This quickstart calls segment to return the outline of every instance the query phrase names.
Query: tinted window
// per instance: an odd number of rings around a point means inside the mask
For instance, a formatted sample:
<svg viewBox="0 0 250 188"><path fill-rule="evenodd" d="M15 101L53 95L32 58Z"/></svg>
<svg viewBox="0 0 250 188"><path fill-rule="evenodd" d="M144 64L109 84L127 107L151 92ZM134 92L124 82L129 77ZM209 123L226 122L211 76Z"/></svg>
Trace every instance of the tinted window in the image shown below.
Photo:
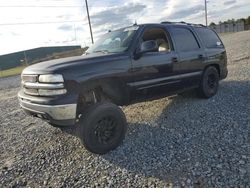
<svg viewBox="0 0 250 188"><path fill-rule="evenodd" d="M218 36L217 36L213 30L205 28L196 28L196 32L197 32L202 41L205 46L205 47L210 48L214 48L223 47L221 41Z"/></svg>
<svg viewBox="0 0 250 188"><path fill-rule="evenodd" d="M174 41L175 39L176 46L178 50L184 52L193 51L199 49L199 46L196 39L193 34L189 29L181 28L174 28L173 30L172 28L173 35Z"/></svg>

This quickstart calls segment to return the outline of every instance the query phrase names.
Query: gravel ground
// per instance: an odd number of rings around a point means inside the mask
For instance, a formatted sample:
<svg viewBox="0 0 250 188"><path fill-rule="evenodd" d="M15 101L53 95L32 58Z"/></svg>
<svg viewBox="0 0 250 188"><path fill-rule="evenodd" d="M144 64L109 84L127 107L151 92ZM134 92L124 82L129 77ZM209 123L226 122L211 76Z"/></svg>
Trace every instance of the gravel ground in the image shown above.
<svg viewBox="0 0 250 188"><path fill-rule="evenodd" d="M250 32L242 32L223 36L223 40L227 48L229 61L229 75L227 79L221 82L219 94L208 100L199 99L191 92L172 98L136 104L124 108L129 124L127 136L122 146L106 155L102 156L91 154L82 147L78 139L40 120L27 116L19 109L16 94L19 89L20 77L13 77L0 80L0 170L0 187L112 187L250 187L250 68Z"/></svg>

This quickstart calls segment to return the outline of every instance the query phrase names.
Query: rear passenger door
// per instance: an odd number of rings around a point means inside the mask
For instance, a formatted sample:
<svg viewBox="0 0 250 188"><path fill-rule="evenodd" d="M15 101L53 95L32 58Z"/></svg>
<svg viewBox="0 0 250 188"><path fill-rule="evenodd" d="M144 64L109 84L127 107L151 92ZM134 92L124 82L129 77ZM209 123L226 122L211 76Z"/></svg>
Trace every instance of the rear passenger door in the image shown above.
<svg viewBox="0 0 250 188"><path fill-rule="evenodd" d="M220 65L220 69L225 68L227 63L226 51L222 42L218 36L214 31L209 28L201 27L197 28L194 29L197 33L205 48L205 52L207 57L206 64L204 65L213 64L218 64Z"/></svg>
<svg viewBox="0 0 250 188"><path fill-rule="evenodd" d="M198 85L202 72L203 63L205 59L206 55L203 48L200 44L196 36L191 27L183 26L173 26L171 29L171 34L174 44L176 50L177 50L179 58L178 59L178 69L180 77L184 86L187 87L192 87Z"/></svg>

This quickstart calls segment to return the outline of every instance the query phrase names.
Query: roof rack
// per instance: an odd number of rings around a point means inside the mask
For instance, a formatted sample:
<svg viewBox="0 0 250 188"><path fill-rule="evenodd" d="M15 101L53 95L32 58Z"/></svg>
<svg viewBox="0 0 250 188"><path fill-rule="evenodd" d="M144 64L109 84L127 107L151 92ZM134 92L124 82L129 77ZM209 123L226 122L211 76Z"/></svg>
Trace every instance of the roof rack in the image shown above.
<svg viewBox="0 0 250 188"><path fill-rule="evenodd" d="M165 22L161 22L161 24L180 24L194 26L205 27L207 27L202 24L199 24L187 23L183 21L177 22L163 21Z"/></svg>

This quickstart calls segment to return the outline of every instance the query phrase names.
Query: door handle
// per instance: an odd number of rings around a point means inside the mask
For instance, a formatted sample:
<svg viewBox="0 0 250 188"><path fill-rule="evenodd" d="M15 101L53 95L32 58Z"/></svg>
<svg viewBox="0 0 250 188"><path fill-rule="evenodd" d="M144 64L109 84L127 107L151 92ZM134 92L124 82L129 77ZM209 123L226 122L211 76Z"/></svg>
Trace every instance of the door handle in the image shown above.
<svg viewBox="0 0 250 188"><path fill-rule="evenodd" d="M198 55L199 60L200 59L203 59L205 57L202 55Z"/></svg>
<svg viewBox="0 0 250 188"><path fill-rule="evenodd" d="M173 63L177 63L178 62L178 58L177 57L173 57L172 60Z"/></svg>

